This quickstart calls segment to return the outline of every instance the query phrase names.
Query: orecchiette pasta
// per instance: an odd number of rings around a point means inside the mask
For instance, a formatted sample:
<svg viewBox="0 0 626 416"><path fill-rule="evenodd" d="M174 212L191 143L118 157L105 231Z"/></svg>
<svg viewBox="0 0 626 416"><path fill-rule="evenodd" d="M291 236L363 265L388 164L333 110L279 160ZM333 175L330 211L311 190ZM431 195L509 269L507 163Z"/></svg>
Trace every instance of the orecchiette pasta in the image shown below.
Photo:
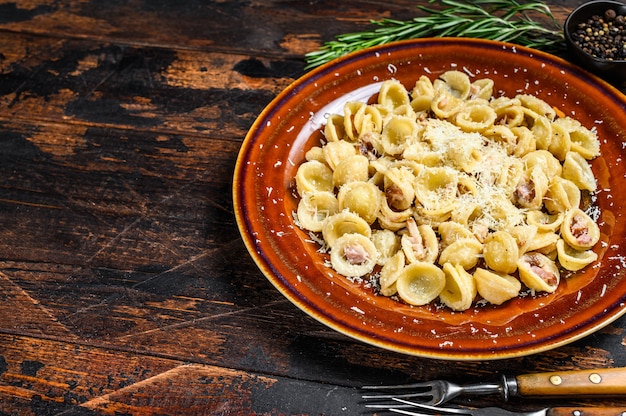
<svg viewBox="0 0 626 416"><path fill-rule="evenodd" d="M325 220L339 211L339 204L336 197L332 192L319 191L305 193L299 202L297 210L298 219L301 227L309 231L318 232L322 231Z"/></svg>
<svg viewBox="0 0 626 416"><path fill-rule="evenodd" d="M337 195L337 199L339 210L347 210L357 214L369 224L373 224L378 215L383 196L379 188L371 182L361 181L352 181L340 187Z"/></svg>
<svg viewBox="0 0 626 416"><path fill-rule="evenodd" d="M598 187L589 161L600 155L600 144L595 131L558 111L541 98L528 94L493 97L494 83L490 78L474 79L463 71L447 71L435 80L422 74L409 91L397 80L383 81L375 102L348 101L343 107L343 114L329 114L323 132L326 141L308 150L295 176L295 191L300 198L296 213L299 227L311 233L320 233L330 256L330 264L337 273L349 277L369 276L369 282L377 283L378 293L415 306L426 305L436 300L454 311L465 311L482 301L499 306L524 291L552 293L558 289L563 269L575 273L597 260L598 256L593 250L601 237L599 226L580 205Z"/></svg>
<svg viewBox="0 0 626 416"><path fill-rule="evenodd" d="M418 226L413 218L407 219L407 233L403 234L401 240L401 247L408 262L412 263L419 262L434 263L439 253L439 249L437 237L434 231L430 225L424 224Z"/></svg>
<svg viewBox="0 0 626 416"><path fill-rule="evenodd" d="M519 255L519 248L515 239L511 234L505 231L496 231L488 236L484 244L483 254L486 265L491 269L498 272L507 273L513 273L517 268L517 262Z"/></svg>
<svg viewBox="0 0 626 416"><path fill-rule="evenodd" d="M555 262L546 256L540 253L524 254L518 261L518 268L521 281L528 287L534 290L548 292L554 292L559 284L560 278L560 274Z"/></svg>
<svg viewBox="0 0 626 416"><path fill-rule="evenodd" d="M333 172L328 166L321 162L315 160L311 160L301 165L296 174L296 184L298 193L301 197L310 192L321 191L332 192L334 187L333 182Z"/></svg>
<svg viewBox="0 0 626 416"><path fill-rule="evenodd" d="M597 254L590 250L576 250L571 247L561 238L557 243L557 253L559 264L565 269L571 271L577 271L585 267L596 260L597 260Z"/></svg>
<svg viewBox="0 0 626 416"><path fill-rule="evenodd" d="M398 251L385 263L380 272L379 282L381 294L385 296L392 296L397 293L396 284L399 274L405 268L405 258L402 251Z"/></svg>
<svg viewBox="0 0 626 416"><path fill-rule="evenodd" d="M578 152L568 152L563 163L563 177L570 180L581 189L592 191L595 191L597 186L596 181L590 166L584 158Z"/></svg>
<svg viewBox="0 0 626 416"><path fill-rule="evenodd" d="M445 286L446 280L444 273L440 268L430 263L417 262L419 263L411 263L404 267L399 273L396 282L396 288L400 297L408 303L417 306L428 304L438 297Z"/></svg>
<svg viewBox="0 0 626 416"><path fill-rule="evenodd" d="M366 156L360 155L352 155L345 158L338 164L333 172L333 183L336 188L339 188L343 185L351 182L362 181L366 181L369 177L369 162Z"/></svg>
<svg viewBox="0 0 626 416"><path fill-rule="evenodd" d="M372 231L372 236L371 238L378 252L378 265L384 266L393 256L399 252L400 244L400 239L394 231L387 229L377 229Z"/></svg>
<svg viewBox="0 0 626 416"><path fill-rule="evenodd" d="M586 250L590 249L599 241L600 235L600 231L598 225L592 220L590 216L577 207L566 212L560 229L563 240L570 246L579 250Z"/></svg>
<svg viewBox="0 0 626 416"><path fill-rule="evenodd" d="M322 234L325 241L329 247L332 247L339 238L345 234L361 234L368 238L371 238L371 229L368 223L357 214L347 211L343 211L328 217L324 222L322 229Z"/></svg>
<svg viewBox="0 0 626 416"><path fill-rule="evenodd" d="M519 280L513 276L505 274L496 273L483 268L477 268L473 275L476 285L478 294L484 299L492 304L499 305L519 295L521 288L521 284Z"/></svg>
<svg viewBox="0 0 626 416"><path fill-rule="evenodd" d="M439 257L439 264L443 266L444 264L449 263L456 265L461 265L464 269L469 270L477 265L483 245L475 239L461 239L454 242L443 249Z"/></svg>
<svg viewBox="0 0 626 416"><path fill-rule="evenodd" d="M460 265L453 265L450 263L445 263L442 268L446 278L446 283L439 296L441 300L445 305L454 310L459 311L465 310L470 308L477 294L476 285L473 276L469 273Z"/></svg>
<svg viewBox="0 0 626 416"><path fill-rule="evenodd" d="M353 233L342 234L333 244L330 254L330 258L333 268L339 273L348 276L360 277L372 271L377 262L377 251L375 246L371 239L361 234Z"/></svg>

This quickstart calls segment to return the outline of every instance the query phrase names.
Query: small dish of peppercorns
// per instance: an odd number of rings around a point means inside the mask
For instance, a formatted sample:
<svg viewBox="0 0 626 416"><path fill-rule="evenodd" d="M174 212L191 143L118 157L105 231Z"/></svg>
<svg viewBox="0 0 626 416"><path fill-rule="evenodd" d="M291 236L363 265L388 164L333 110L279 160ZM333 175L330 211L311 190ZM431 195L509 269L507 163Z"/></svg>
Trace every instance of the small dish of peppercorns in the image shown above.
<svg viewBox="0 0 626 416"><path fill-rule="evenodd" d="M614 81L626 81L626 4L616 1L593 1L583 4L574 10L567 18L564 27L564 35L570 51L581 66L602 77Z"/></svg>

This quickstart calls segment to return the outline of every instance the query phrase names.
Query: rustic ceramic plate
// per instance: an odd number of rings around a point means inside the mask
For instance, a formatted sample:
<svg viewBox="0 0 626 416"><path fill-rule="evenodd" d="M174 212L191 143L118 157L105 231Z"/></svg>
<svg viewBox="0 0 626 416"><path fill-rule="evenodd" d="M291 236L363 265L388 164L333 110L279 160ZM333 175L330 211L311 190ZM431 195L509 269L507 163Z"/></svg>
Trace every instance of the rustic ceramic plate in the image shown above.
<svg viewBox="0 0 626 416"><path fill-rule="evenodd" d="M244 141L237 162L233 186L236 217L244 242L261 271L282 294L308 314L337 331L367 343L398 352L433 358L463 360L499 359L526 355L551 349L581 338L608 324L626 312L626 219L623 215L621 194L626 187L626 164L621 160L626 141L626 97L608 84L567 62L550 55L521 47L488 41L464 39L423 39L392 44L356 53L314 70L296 81L276 97L257 119ZM295 225L293 215L297 206L293 179L306 151L321 140L320 129L328 113L341 113L344 101L368 98L377 92L380 81L395 78L411 88L419 76L426 75L432 78L452 68L477 76L494 78L496 94L528 93L537 95L566 114L574 116L586 126L596 128L601 141L602 156L594 160L592 167L599 183L596 203L601 211L600 225L603 238L596 248L599 258L597 264L562 281L555 294L517 298L501 306L481 306L460 313L436 306L412 307L376 294L372 288L348 280L325 266L326 254L320 254L308 235Z"/></svg>

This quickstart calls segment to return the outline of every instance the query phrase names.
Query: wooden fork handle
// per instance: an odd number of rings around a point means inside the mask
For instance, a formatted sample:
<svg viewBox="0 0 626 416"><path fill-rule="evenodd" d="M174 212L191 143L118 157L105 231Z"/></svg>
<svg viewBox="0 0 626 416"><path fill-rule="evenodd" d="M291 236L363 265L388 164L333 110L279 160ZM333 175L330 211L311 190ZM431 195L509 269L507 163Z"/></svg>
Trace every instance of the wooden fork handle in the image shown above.
<svg viewBox="0 0 626 416"><path fill-rule="evenodd" d="M518 395L523 396L568 396L572 395L599 396L622 395L626 394L626 368L609 368L607 369L581 370L569 371L551 372L532 374L520 375L516 377Z"/></svg>
<svg viewBox="0 0 626 416"><path fill-rule="evenodd" d="M564 407L560 408L553 408L548 410L546 414L548 416L626 416L626 408L598 407L587 407L583 408L571 407Z"/></svg>

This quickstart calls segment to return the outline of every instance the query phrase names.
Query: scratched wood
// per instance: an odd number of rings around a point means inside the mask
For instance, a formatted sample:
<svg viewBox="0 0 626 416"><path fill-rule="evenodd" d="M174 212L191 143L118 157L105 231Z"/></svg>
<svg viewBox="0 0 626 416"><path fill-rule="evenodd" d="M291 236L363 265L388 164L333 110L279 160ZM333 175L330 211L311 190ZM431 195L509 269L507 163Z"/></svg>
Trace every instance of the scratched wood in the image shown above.
<svg viewBox="0 0 626 416"><path fill-rule="evenodd" d="M303 54L336 34L368 28L369 19L391 18L406 19L414 13L415 2L258 2L138 1L116 2L25 0L0 2L0 414L38 415L61 414L163 414L252 415L361 414L362 406L354 386L445 377L459 381L496 380L495 374L626 365L626 317L590 337L551 352L500 362L447 362L404 356L361 344L321 325L286 301L259 272L243 245L234 221L231 192L232 176L239 146L254 119L276 94L304 72ZM554 13L562 20L575 1L554 2ZM538 404L514 401L516 409Z"/></svg>

